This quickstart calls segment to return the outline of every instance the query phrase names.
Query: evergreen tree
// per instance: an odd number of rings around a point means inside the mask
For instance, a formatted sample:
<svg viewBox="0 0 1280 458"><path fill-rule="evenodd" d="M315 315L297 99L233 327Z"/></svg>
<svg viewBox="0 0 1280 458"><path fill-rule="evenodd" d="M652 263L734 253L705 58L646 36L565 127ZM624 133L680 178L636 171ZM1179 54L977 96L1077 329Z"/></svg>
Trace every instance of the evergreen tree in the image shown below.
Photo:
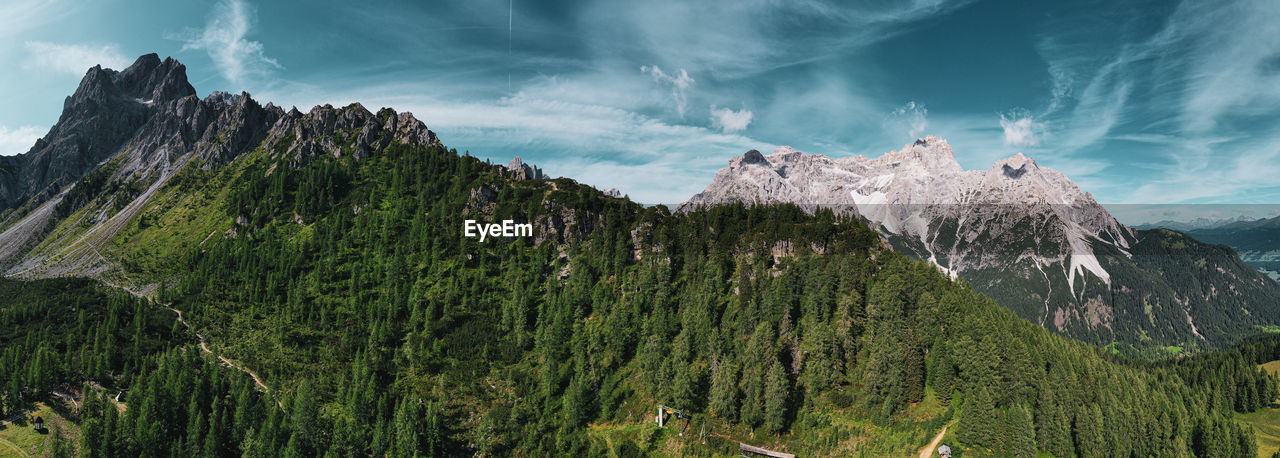
<svg viewBox="0 0 1280 458"><path fill-rule="evenodd" d="M957 427L957 436L960 441L969 445L986 448L990 448L995 445L994 441L996 432L994 429L997 423L997 413L990 394L984 385L965 398L963 406Z"/></svg>
<svg viewBox="0 0 1280 458"><path fill-rule="evenodd" d="M738 372L736 367L727 360L729 358L723 358L716 366L713 371L712 382L710 390L710 410L714 414L732 422L738 420Z"/></svg>
<svg viewBox="0 0 1280 458"><path fill-rule="evenodd" d="M767 370L767 376L765 392L765 425L770 432L779 433L787 426L787 414L790 395L789 381L784 368L778 360L774 358L774 362Z"/></svg>
<svg viewBox="0 0 1280 458"><path fill-rule="evenodd" d="M1040 449L1047 451L1057 456L1067 456L1071 454L1072 449L1069 420L1065 415L1055 396L1055 391L1046 383L1039 391L1039 399L1037 403L1035 421L1037 443Z"/></svg>
<svg viewBox="0 0 1280 458"><path fill-rule="evenodd" d="M1012 456L1031 457L1036 455L1037 448L1035 431L1031 412L1025 405L1017 404L1007 408L1005 413L1006 435L1006 452Z"/></svg>
<svg viewBox="0 0 1280 458"><path fill-rule="evenodd" d="M1096 404L1083 406L1077 411L1075 419L1075 446L1077 453L1081 456L1101 456L1109 454L1103 430L1102 411Z"/></svg>

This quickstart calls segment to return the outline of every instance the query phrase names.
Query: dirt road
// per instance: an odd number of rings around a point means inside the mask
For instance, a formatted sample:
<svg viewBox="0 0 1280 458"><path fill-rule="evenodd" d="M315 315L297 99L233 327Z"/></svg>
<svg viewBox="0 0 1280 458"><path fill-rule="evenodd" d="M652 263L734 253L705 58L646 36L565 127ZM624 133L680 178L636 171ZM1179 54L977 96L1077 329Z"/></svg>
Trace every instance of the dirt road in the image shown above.
<svg viewBox="0 0 1280 458"><path fill-rule="evenodd" d="M931 458L934 454L936 449L942 440L948 428L956 423L953 420L952 422L944 426L931 442L920 450L918 454L919 458Z"/></svg>

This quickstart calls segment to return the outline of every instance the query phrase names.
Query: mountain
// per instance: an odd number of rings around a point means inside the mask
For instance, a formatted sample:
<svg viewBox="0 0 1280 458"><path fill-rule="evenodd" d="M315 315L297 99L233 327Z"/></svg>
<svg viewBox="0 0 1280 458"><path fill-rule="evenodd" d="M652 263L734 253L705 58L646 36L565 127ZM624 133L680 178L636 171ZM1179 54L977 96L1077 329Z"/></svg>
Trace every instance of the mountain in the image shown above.
<svg viewBox="0 0 1280 458"><path fill-rule="evenodd" d="M58 123L26 154L15 156L16 173L0 176L0 204L8 205L0 224L0 266L6 275L24 278L89 276L144 292L157 284L129 276L162 274L165 267L149 251L171 251L192 246L208 236L221 219L207 214L183 214L185 228L204 233L179 242L180 246L152 246L157 219L173 208L197 208L184 188L203 183L187 183L203 171L223 166L252 150L266 148L298 167L323 156L351 155L360 158L397 141L439 146L438 138L410 114L384 109L375 114L356 104L342 108L318 106L306 113L258 103L246 93L234 95L217 91L200 100L186 78L184 65L149 53L121 72L95 67L87 72L75 93L68 98ZM176 177L179 186L167 186Z"/></svg>
<svg viewBox="0 0 1280 458"><path fill-rule="evenodd" d="M873 160L863 156L840 158L804 154L783 146L767 156L753 149L720 170L709 187L679 207L680 212L738 201L751 205L788 202L812 212L820 208L864 218L897 250L927 260L953 276L960 275L978 291L988 295L1026 319L1075 337L1103 345L1114 343L1128 353L1146 353L1166 346L1176 350L1220 347L1261 327L1280 323L1280 288L1244 264L1229 250L1221 250L1168 230L1139 231L1126 227L1064 175L1020 154L996 162L987 170L963 170L946 140L930 136Z"/></svg>
<svg viewBox="0 0 1280 458"><path fill-rule="evenodd" d="M1152 223L1147 223L1131 226L1135 229L1146 230L1164 228L1184 232L1188 232L1196 230L1210 229L1233 223L1253 221L1255 218L1245 215L1235 216L1237 217L1225 218L1210 218L1200 217L1187 221L1164 220Z"/></svg>
<svg viewBox="0 0 1280 458"><path fill-rule="evenodd" d="M95 67L89 70L74 93L65 100L62 114L57 124L26 153L0 158L0 210L6 211L25 201L51 196L68 184L75 181L106 158L115 155L123 144L167 106L181 98L194 96L195 91L187 81L184 66L171 59L161 60L153 53L141 57L123 72ZM13 213L7 212L4 221L11 219Z"/></svg>
<svg viewBox="0 0 1280 458"><path fill-rule="evenodd" d="M1227 245L1240 254L1244 262L1261 270L1274 279L1280 280L1280 216L1276 217L1235 222L1215 227L1189 231L1188 235L1205 242Z"/></svg>
<svg viewBox="0 0 1280 458"><path fill-rule="evenodd" d="M892 251L861 218L793 205L721 205L685 213L617 198L568 178L542 179L447 149L426 126L404 112L320 105L305 113L259 105L248 96L219 94L174 100L75 182L15 205L4 239L18 241L8 279L0 279L0 419L47 406L75 430L79 452L94 456L554 456L736 455L744 443L808 456L898 456L915 453L944 427L961 455L1257 455L1252 433L1233 419L1276 398L1278 381L1255 365L1280 358L1280 336L1261 336L1226 351L1163 361L1132 361L1029 323L933 267ZM465 220L530 224L534 233L481 238L464 235ZM1129 244L1135 258L1177 248L1173 236ZM665 428L654 424L659 405L673 411ZM88 277L132 291L133 296L79 277Z"/></svg>

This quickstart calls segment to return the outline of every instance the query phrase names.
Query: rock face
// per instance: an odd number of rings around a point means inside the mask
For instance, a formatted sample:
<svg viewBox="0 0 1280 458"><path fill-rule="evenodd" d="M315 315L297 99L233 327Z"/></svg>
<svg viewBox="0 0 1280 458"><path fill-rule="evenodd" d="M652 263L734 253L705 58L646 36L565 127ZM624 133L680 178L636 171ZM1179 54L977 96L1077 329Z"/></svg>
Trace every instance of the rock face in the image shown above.
<svg viewBox="0 0 1280 458"><path fill-rule="evenodd" d="M1154 308L1138 305L1129 316L1111 311L1134 302L1116 297L1112 290L1172 290L1169 301L1201 295L1182 285L1168 285L1149 278L1161 276L1133 259L1133 248L1142 234L1119 223L1091 196L1058 171L1038 166L1034 160L1020 154L995 162L988 170L962 170L946 140L930 136L874 159L861 156L838 158L800 153L784 146L765 156L754 150L731 160L706 189L678 208L682 213L706 206L740 201L747 204L794 203L811 212L821 207L863 218L897 250L927 260L954 276L962 276L979 291L986 293L1029 320L1099 342L1138 340L1137 331L1155 333L1136 324L1119 322L1134 314L1151 323L1173 345L1196 339L1193 327L1187 324L1199 313L1211 314L1187 304L1169 305L1162 318ZM1203 278L1225 290L1231 278ZM1234 272L1240 267L1222 260Z"/></svg>
<svg viewBox="0 0 1280 458"><path fill-rule="evenodd" d="M534 165L524 163L521 158L517 156L505 166L506 170L513 172L518 179L533 180L548 179L541 169Z"/></svg>
<svg viewBox="0 0 1280 458"><path fill-rule="evenodd" d="M186 78L185 67L175 60L148 53L122 72L98 67L90 68L73 95L67 98L59 122L25 154L0 158L0 265L7 275L28 276L80 275L93 276L101 274L101 258L93 244L108 239L141 210L148 199L183 167L196 166L207 169L226 164L259 147L289 158L292 165L301 165L322 155L352 155L358 159L395 142L444 148L437 136L411 114L385 108L373 114L357 103L341 108L320 105L304 113L257 102L246 93L213 92L201 100ZM57 221L90 204L98 206L86 217L87 235L54 253L37 253L32 251ZM80 183L86 187L72 193ZM102 175L89 180L89 173Z"/></svg>
<svg viewBox="0 0 1280 458"><path fill-rule="evenodd" d="M73 182L108 157L118 152L120 147L158 114L185 97L194 97L195 91L187 80L184 66L173 59L160 60L156 54L149 54L141 57L125 70L119 72L97 66L89 69L74 94L66 98L62 115L57 124L26 153L11 157L0 158L0 212L38 196L50 196L64 186Z"/></svg>
<svg viewBox="0 0 1280 458"><path fill-rule="evenodd" d="M753 204L793 202L809 210L824 207L864 217L894 242L905 243L913 252L955 273L983 267L993 261L978 250L988 249L970 243L985 235L996 241L1025 235L1017 229L1024 216L1046 230L1041 245L1054 245L1047 258L1043 250L1035 254L1039 266L1068 262L1072 284L1087 271L1105 283L1110 276L1094 259L1089 240L1104 242L1123 250L1133 241L1133 232L1116 221L1091 197L1059 172L1039 167L1033 160L1020 154L999 161L986 171L963 171L947 141L930 136L873 160L863 156L835 159L796 152L785 145L766 157L752 149L720 171L711 185L680 207L681 212L705 205L740 201Z"/></svg>

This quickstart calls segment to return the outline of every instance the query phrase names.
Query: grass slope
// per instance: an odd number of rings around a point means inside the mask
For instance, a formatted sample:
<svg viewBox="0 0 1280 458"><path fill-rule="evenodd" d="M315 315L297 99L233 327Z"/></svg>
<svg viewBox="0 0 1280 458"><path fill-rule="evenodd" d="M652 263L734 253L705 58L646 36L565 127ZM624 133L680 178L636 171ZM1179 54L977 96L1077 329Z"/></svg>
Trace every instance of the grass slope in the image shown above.
<svg viewBox="0 0 1280 458"><path fill-rule="evenodd" d="M57 431L72 444L78 436L78 426L63 416L60 412L68 412L65 406L54 407L44 403L37 403L35 409L18 418L12 422L7 422L0 426L0 457L54 456L53 452L54 432ZM35 430L31 422L37 416L42 418L45 423L45 429L40 431Z"/></svg>
<svg viewBox="0 0 1280 458"><path fill-rule="evenodd" d="M1260 457L1270 457L1280 451L1280 410L1275 403L1272 407L1245 414L1238 415L1241 422L1253 427ZM1258 366L1270 373L1280 375L1280 360L1276 360Z"/></svg>

